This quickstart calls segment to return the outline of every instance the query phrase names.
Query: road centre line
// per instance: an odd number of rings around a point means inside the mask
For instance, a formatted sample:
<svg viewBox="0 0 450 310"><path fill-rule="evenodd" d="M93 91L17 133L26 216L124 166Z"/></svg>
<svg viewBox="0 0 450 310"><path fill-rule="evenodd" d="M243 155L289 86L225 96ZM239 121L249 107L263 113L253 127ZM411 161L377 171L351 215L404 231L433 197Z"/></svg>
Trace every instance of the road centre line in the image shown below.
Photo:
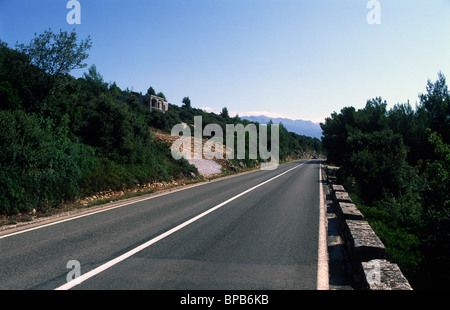
<svg viewBox="0 0 450 310"><path fill-rule="evenodd" d="M192 218L160 235L127 252L108 262L94 269L67 283L56 288L55 290L67 290L72 288L115 265L143 250L194 222L222 207L227 204L248 193L276 179L289 172L302 166L304 163L298 165L263 182L258 184L247 190L241 193L236 195L229 199Z"/></svg>

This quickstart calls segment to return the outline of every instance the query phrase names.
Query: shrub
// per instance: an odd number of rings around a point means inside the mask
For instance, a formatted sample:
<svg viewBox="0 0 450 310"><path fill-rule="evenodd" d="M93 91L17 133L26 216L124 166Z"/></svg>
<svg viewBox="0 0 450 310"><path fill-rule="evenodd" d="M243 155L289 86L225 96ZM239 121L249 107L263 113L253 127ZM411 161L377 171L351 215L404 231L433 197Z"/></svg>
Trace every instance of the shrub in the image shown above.
<svg viewBox="0 0 450 310"><path fill-rule="evenodd" d="M14 111L0 111L0 169L0 199L2 203L0 207L0 213L12 214L18 212L26 212L33 208L39 209L55 205L64 200L72 199L79 194L79 181L84 173L93 168L95 158L93 149L79 143L75 143L64 137L59 137L41 128L40 121L36 116L27 114L19 110Z"/></svg>

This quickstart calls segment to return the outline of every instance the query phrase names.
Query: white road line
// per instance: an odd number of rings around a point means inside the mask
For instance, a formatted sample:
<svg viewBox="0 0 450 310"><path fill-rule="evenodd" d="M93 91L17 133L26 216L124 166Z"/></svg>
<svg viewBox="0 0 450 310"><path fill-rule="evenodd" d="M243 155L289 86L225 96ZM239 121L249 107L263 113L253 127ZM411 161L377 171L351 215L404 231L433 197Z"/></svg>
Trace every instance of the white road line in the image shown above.
<svg viewBox="0 0 450 310"><path fill-rule="evenodd" d="M25 233L47 227L70 221L92 215L112 210L118 208L141 202L159 197L165 195L170 194L181 191L190 189L194 187L201 186L209 183L204 183L196 184L176 189L172 189L167 192L158 193L147 197L135 198L131 198L131 200L121 201L114 203L114 205L109 207L99 207L102 209L95 211L88 211L78 215L69 216L63 219L59 220L49 220L52 222L45 224L36 224L36 226L31 227L18 230L17 231L0 235L0 239L2 239ZM231 176L231 177L236 177L240 175Z"/></svg>
<svg viewBox="0 0 450 310"><path fill-rule="evenodd" d="M61 286L56 288L56 290L67 290L72 288L76 286L90 278L100 273L124 260L141 251L161 240L183 228L225 205L246 194L272 181L293 170L298 168L304 164L303 162L302 164L298 165L259 184L235 196L194 217L187 221L154 238L133 249L110 261L96 268L65 284Z"/></svg>
<svg viewBox="0 0 450 310"><path fill-rule="evenodd" d="M80 215L74 216L70 216L67 218L60 220L51 221L50 223L46 224L39 225L29 228L10 233L5 234L0 236L0 239L7 238L16 235L39 229L69 221L96 214L112 210L118 208L126 206L132 204L145 201L151 199L152 199L171 193L187 189L192 187L176 189L169 192L165 193L158 194L153 196L136 199L129 201L119 202L113 206L109 207L103 207L99 210L90 212L89 211ZM199 186L198 184L194 186Z"/></svg>
<svg viewBox="0 0 450 310"><path fill-rule="evenodd" d="M319 196L320 202L319 206L320 210L319 227L318 250L318 261L317 284L317 290L329 290L329 276L327 242L327 220L325 210L323 191L322 177L322 173L321 164L319 166L319 180L320 192Z"/></svg>
<svg viewBox="0 0 450 310"><path fill-rule="evenodd" d="M69 221L88 216L107 211L122 207L130 204L142 201L153 198L155 197L151 197L149 198L148 198L136 201L130 202L124 204L116 205L112 207L103 209L96 211L90 212L80 215L67 218L66 219L53 221L47 224L44 224L21 230L11 233L0 236L0 239L7 238L16 235L39 229Z"/></svg>

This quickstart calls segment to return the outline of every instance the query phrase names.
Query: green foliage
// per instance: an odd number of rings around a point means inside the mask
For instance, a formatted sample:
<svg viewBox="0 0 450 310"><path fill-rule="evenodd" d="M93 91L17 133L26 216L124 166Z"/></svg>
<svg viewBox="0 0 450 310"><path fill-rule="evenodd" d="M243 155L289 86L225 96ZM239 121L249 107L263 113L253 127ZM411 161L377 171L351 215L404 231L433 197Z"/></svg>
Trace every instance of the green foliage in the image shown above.
<svg viewBox="0 0 450 310"><path fill-rule="evenodd" d="M33 208L39 209L48 206L54 206L62 201L75 198L79 191L78 182L84 173L93 168L95 161L93 149L82 144L73 142L64 137L59 137L42 128L40 120L35 116L19 110L14 111L0 111L0 146L0 164L1 212L9 214L28 211Z"/></svg>
<svg viewBox="0 0 450 310"><path fill-rule="evenodd" d="M156 92L153 87L150 86L148 90L147 89L147 94L154 95L156 95Z"/></svg>
<svg viewBox="0 0 450 310"><path fill-rule="evenodd" d="M89 92L93 93L96 96L106 92L108 88L108 84L104 82L103 78L99 72L98 72L96 67L97 66L93 65L89 68L88 73L84 73L84 78L86 81L86 85L89 89ZM116 88L118 88L117 86L116 84Z"/></svg>
<svg viewBox="0 0 450 310"><path fill-rule="evenodd" d="M225 107L221 116L193 108L189 97L183 98L183 107L169 104L169 111L149 110L143 105L143 95L129 90L121 90L116 83L107 84L94 64L78 79L68 74L71 70L86 67L87 50L92 46L89 38L79 41L75 32L62 32L55 34L49 30L35 37L29 45L19 44L15 50L0 41L0 214L11 214L60 206L61 202L68 201L104 190L117 190L155 181L169 181L174 178L191 177L191 173L198 174L197 169L185 160L175 160L171 155L169 145L156 141L150 131L151 127L169 131L174 125L184 122L193 128L194 116L203 116L203 127L213 123L220 125L224 132L228 123L248 125L248 121L230 117ZM282 159L291 156L300 156L305 151L320 152L320 140L289 133L281 124L280 129L280 148ZM256 165L256 160L248 158L248 139L246 139L246 158L242 160L247 166ZM153 88L149 87L147 94L157 94ZM161 91L158 96L165 97Z"/></svg>
<svg viewBox="0 0 450 310"><path fill-rule="evenodd" d="M89 57L86 51L90 49L92 45L90 37L77 43L77 35L74 30L70 33L60 30L59 34L53 33L50 29L39 35L35 34L35 38L31 41L29 45L17 44L17 50L29 56L31 64L32 64L52 75L69 73L73 69L83 68L87 65L83 61Z"/></svg>
<svg viewBox="0 0 450 310"><path fill-rule="evenodd" d="M414 111L410 104L397 104L387 112L385 102L380 98L369 100L364 109L356 110L351 107L343 108L339 114L335 112L321 125L323 132L323 144L328 153L328 160L342 167L340 177L347 190L357 197L362 211L386 245L389 256L393 261L397 262L417 288L449 287L448 280L450 276L447 266L450 259L450 180L450 103L450 95L443 75L439 73L437 82L427 82L427 93L420 96L420 103Z"/></svg>
<svg viewBox="0 0 450 310"><path fill-rule="evenodd" d="M161 92L159 92L155 95L158 97L162 97L160 98L166 99L165 95Z"/></svg>
<svg viewBox="0 0 450 310"><path fill-rule="evenodd" d="M37 38L28 46L19 45L20 51L10 49L0 41L0 214L13 214L33 209L44 210L49 207L58 207L64 202L105 189L120 189L154 181L170 181L173 177L190 176L191 172L198 174L195 168L183 160L177 161L172 158L169 147L153 140L149 127L154 115L143 107L140 94L122 90L114 83L108 86L95 66L91 66L81 79L76 79L66 73L74 68L83 67L82 61L86 58L85 50L91 45L89 40L76 43L76 35L64 33L57 35L47 32ZM167 113L162 116L168 125L173 114Z"/></svg>
<svg viewBox="0 0 450 310"><path fill-rule="evenodd" d="M9 81L1 81L0 84L0 108L3 109L7 110L11 109L12 110L21 108L21 101L19 93L17 89L15 89Z"/></svg>
<svg viewBox="0 0 450 310"><path fill-rule="evenodd" d="M220 115L222 118L226 119L230 118L228 110L226 107L223 107L221 112Z"/></svg>
<svg viewBox="0 0 450 310"><path fill-rule="evenodd" d="M427 93L420 96L421 105L419 109L424 112L423 114L426 119L429 128L434 132L439 132L442 136L443 141L448 144L450 141L450 96L444 75L440 72L438 75L438 79L434 84L429 80L427 84Z"/></svg>
<svg viewBox="0 0 450 310"><path fill-rule="evenodd" d="M331 114L331 117L325 119L325 123L321 123L321 127L323 131L322 143L327 152L327 157L329 161L337 164L341 164L343 162L343 158L346 153L346 142L349 135L349 130L354 127L355 108L351 107L346 107L342 109L340 115L335 112Z"/></svg>
<svg viewBox="0 0 450 310"><path fill-rule="evenodd" d="M375 131L371 133L366 133L356 130L347 138L347 147L353 151L349 154L346 154L344 161L349 174L355 177L361 188L361 196L367 201L372 201L381 196L387 188L391 192L398 193L401 186L400 176L399 172L405 164L406 150L404 146L400 135L394 134L391 130Z"/></svg>
<svg viewBox="0 0 450 310"><path fill-rule="evenodd" d="M434 150L435 160L426 162L424 175L427 181L423 194L424 206L424 229L425 233L424 238L424 251L427 256L428 276L437 276L437 282L445 287L448 287L448 280L450 277L450 272L447 267L450 255L450 199L449 195L450 191L450 144L444 143L443 139L439 133L430 131L429 140L432 145Z"/></svg>
<svg viewBox="0 0 450 310"><path fill-rule="evenodd" d="M0 95L2 100L0 105L2 109L24 109L30 112L37 112L43 104L43 99L47 97L54 82L54 78L50 76L37 67L31 64L27 55L11 49L4 43L0 41L0 86L1 84Z"/></svg>
<svg viewBox="0 0 450 310"><path fill-rule="evenodd" d="M184 97L182 101L183 105L182 107L185 108L190 109L192 108L191 101L189 97Z"/></svg>

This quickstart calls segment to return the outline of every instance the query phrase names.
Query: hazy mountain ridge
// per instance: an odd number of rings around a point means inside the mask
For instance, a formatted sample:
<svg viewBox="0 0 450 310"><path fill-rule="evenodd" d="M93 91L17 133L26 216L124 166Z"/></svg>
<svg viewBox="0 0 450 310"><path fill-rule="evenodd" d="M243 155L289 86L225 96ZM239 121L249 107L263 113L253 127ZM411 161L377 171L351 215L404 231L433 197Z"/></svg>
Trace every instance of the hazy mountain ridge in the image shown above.
<svg viewBox="0 0 450 310"><path fill-rule="evenodd" d="M265 124L272 120L273 123L277 124L281 123L285 126L288 131L293 132L297 134L302 135L313 137L321 139L322 134L322 130L319 123L315 123L311 121L307 120L295 120L287 118L274 118L262 115L260 116L243 116L240 118L260 123Z"/></svg>

